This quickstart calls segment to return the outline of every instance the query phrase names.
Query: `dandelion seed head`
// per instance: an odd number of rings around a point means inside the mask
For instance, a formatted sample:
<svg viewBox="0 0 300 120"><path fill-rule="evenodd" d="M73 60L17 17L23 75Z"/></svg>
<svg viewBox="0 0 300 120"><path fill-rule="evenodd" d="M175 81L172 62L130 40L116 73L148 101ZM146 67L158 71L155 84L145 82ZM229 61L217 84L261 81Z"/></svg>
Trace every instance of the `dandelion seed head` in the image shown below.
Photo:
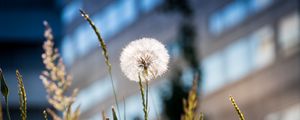
<svg viewBox="0 0 300 120"><path fill-rule="evenodd" d="M155 78L160 76L167 71L168 67L169 57L167 50L164 45L157 40L152 38L141 38L130 43L124 48L121 54L120 61L121 68L123 72L130 80L139 82L139 74L142 80L142 81L147 80L152 80Z"/></svg>

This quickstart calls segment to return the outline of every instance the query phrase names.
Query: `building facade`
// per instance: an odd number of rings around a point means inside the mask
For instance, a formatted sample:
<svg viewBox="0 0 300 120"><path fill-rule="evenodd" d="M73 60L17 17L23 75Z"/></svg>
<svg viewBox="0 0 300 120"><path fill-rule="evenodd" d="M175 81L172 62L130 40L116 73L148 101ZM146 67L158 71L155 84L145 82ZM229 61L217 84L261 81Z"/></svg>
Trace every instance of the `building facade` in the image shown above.
<svg viewBox="0 0 300 120"><path fill-rule="evenodd" d="M197 47L201 62L203 84L200 94L204 96L200 101L200 110L205 113L206 119L211 120L219 119L228 120L236 119L236 115L227 96L233 95L247 119L262 120L293 120L300 119L300 83L300 55L299 50L300 46L299 31L300 22L299 15L299 2L295 0L212 0L191 1L195 12L195 24L197 28ZM63 56L74 79L74 87L78 87L81 91L78 96L78 101L74 105L81 105L83 119L101 119L101 111L106 111L110 115L110 107L115 104L110 81L97 39L92 30L78 13L78 8L82 8L89 12L91 17L99 28L107 44L113 68L113 77L117 90L120 112L124 111L124 100L126 103L127 119L134 119L142 115L141 109L136 104L140 103L137 83L129 81L122 73L119 66L119 56L122 49L131 41L143 37L152 37L162 41L167 47L171 56L170 70L173 64L185 65L179 53L178 46L175 42L180 16L175 14L169 15L162 13L158 7L164 2L160 0L129 0L111 1L107 0L101 1L87 1L73 0L66 5L62 15L65 31L61 48ZM151 83L152 96L150 102L150 119L155 119L162 111L159 89L168 84L167 76ZM184 74L186 79L192 78L191 72L185 69Z"/></svg>

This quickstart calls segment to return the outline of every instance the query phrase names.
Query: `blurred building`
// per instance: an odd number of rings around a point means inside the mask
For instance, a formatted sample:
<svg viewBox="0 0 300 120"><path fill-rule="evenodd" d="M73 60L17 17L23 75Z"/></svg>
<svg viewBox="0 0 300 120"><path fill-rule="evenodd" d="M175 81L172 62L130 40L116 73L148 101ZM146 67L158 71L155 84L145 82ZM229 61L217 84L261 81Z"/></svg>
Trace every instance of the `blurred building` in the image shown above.
<svg viewBox="0 0 300 120"><path fill-rule="evenodd" d="M295 0L208 0L193 0L192 4L195 10L195 22L197 29L197 47L201 56L203 76L203 88L200 92L204 94L200 106L208 120L222 119L227 120L237 119L237 116L228 99L229 94L234 96L247 119L262 120L293 120L300 119L300 77L299 28L300 24L299 13L299 2ZM178 45L175 41L180 19L180 15L174 14L168 15L161 12L158 7L164 2L160 0L104 0L100 1L94 0L89 1L73 0L65 4L62 14L62 20L64 29L61 51L65 61L74 79L74 87L81 88L76 105L81 105L82 119L101 119L101 112L106 111L109 115L111 106L115 104L110 80L97 38L90 27L79 14L78 9L82 8L86 10L99 28L102 35L107 44L113 68L113 77L117 90L120 112L124 114L124 100L126 103L126 113L127 119L134 119L142 116L141 104L137 83L127 80L120 70L119 63L119 56L123 47L133 40L143 37L153 37L165 43L171 55L170 70L173 64L185 65L180 58ZM154 119L162 111L160 99L160 90L168 85L167 77L151 83L150 119ZM191 83L192 75L191 70L185 69L183 77L184 81Z"/></svg>
<svg viewBox="0 0 300 120"><path fill-rule="evenodd" d="M300 119L300 63L300 55L299 51L300 36L299 1L295 0L281 1L283 0L226 0L224 1L212 0L210 1L200 2L200 16L199 21L201 26L199 26L201 39L200 43L203 59L202 65L204 85L204 97L201 104L201 108L206 114L207 120L215 120L219 119L228 120L236 119L237 116L230 103L227 99L229 95L233 95L236 99L246 118L256 120L293 120Z"/></svg>

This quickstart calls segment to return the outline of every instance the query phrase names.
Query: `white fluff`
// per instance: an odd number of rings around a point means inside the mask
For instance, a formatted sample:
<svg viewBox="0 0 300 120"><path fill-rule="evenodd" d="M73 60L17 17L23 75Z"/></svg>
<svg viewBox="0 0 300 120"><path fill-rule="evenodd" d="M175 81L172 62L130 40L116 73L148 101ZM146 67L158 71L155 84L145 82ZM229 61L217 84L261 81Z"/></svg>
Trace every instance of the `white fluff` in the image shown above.
<svg viewBox="0 0 300 120"><path fill-rule="evenodd" d="M142 81L147 80L152 80L157 77L160 76L167 71L168 67L169 57L168 51L167 50L163 44L157 40L152 38L144 38L133 41L126 46L123 50L120 57L120 62L121 68L123 72L130 80L138 82L139 78L138 79L139 73L142 80ZM147 70L149 74L146 76L140 74L145 72L144 65L148 66L147 67ZM145 64L141 64L141 60L143 60Z"/></svg>

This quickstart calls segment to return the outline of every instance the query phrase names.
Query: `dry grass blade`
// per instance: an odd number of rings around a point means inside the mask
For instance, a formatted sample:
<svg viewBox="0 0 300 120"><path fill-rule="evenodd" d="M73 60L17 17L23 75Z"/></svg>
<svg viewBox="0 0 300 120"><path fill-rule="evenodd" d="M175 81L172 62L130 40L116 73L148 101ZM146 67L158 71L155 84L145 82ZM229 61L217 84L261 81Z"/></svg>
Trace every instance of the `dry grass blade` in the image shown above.
<svg viewBox="0 0 300 120"><path fill-rule="evenodd" d="M63 119L59 117L55 112L48 108L46 109L47 113L49 113L51 115L53 120L61 120Z"/></svg>
<svg viewBox="0 0 300 120"><path fill-rule="evenodd" d="M102 53L105 59L105 62L107 66L110 77L111 82L113 90L113 92L115 99L116 104L118 112L119 119L121 117L120 114L119 106L118 104L117 95L113 79L112 78L112 67L110 62L108 53L107 48L105 42L102 37L98 29L94 23L90 18L88 14L85 11L81 10L80 11L81 14L84 18L90 25L94 31L97 37L102 49Z"/></svg>
<svg viewBox="0 0 300 120"><path fill-rule="evenodd" d="M197 90L198 86L197 79L199 78L195 77L193 81L193 85L191 90L189 92L187 101L186 99L183 100L183 104L184 114L181 118L183 120L194 120L196 115L195 111L196 111L198 101L197 96Z"/></svg>
<svg viewBox="0 0 300 120"><path fill-rule="evenodd" d="M241 111L235 101L233 97L231 95L229 98L236 111L239 116L239 119L241 120L245 120L243 113Z"/></svg>
<svg viewBox="0 0 300 120"><path fill-rule="evenodd" d="M22 75L18 72L20 71L16 70L16 77L18 81L18 86L19 88L18 92L19 96L19 100L21 113L21 118L22 120L26 120L27 116L27 100L25 88L23 82Z"/></svg>
<svg viewBox="0 0 300 120"><path fill-rule="evenodd" d="M57 48L54 48L54 43L53 39L52 30L46 21L45 23L44 21L45 29L46 27L44 34L46 40L43 45L44 52L42 55L43 62L45 66L46 70L44 70L40 76L40 78L42 81L45 87L48 94L47 99L48 97L48 102L57 110L64 113L64 119L71 118L79 118L75 116L79 116L79 112L72 112L69 108L75 100L75 99L77 95L78 89L73 90L71 95L66 95L66 93L68 89L71 85L72 84L72 80L71 76L66 73L66 68L61 57L60 56ZM48 113L55 119L59 118L53 111L49 113L50 109L47 109Z"/></svg>

